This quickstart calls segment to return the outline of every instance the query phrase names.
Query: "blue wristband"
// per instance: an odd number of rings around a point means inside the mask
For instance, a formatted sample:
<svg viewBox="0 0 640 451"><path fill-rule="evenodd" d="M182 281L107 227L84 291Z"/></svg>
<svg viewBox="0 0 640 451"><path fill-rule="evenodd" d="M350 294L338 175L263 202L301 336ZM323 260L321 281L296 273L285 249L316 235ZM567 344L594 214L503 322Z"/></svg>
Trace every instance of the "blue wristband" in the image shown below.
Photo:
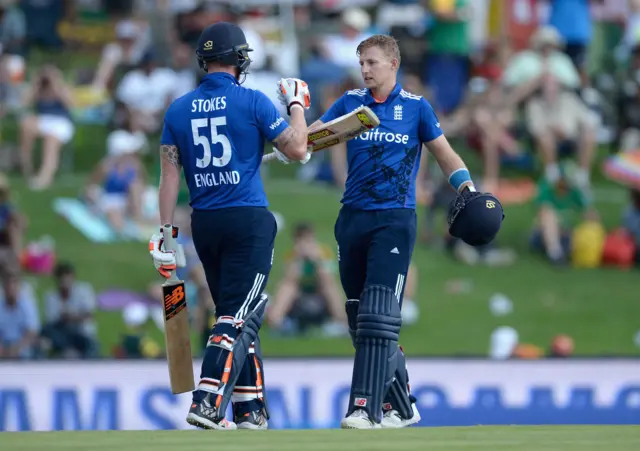
<svg viewBox="0 0 640 451"><path fill-rule="evenodd" d="M469 183L473 186L473 183L469 171L465 168L461 168L454 171L449 177L449 184L453 187L458 193L464 184Z"/></svg>

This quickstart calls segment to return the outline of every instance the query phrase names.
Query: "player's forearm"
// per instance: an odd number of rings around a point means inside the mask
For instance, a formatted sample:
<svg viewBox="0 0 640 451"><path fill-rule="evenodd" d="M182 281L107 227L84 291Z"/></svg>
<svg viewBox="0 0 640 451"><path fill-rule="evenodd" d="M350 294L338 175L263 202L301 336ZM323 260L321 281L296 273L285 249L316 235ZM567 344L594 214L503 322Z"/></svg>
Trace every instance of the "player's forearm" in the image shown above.
<svg viewBox="0 0 640 451"><path fill-rule="evenodd" d="M161 224L172 224L175 209L179 192L179 179L172 180L168 177L161 178L159 190L159 211Z"/></svg>
<svg viewBox="0 0 640 451"><path fill-rule="evenodd" d="M276 141L277 149L289 158L293 160L302 160L306 157L307 151L308 129L304 115L304 110L300 107L294 105L291 109L291 113L289 127L280 135Z"/></svg>
<svg viewBox="0 0 640 451"><path fill-rule="evenodd" d="M180 173L179 152L176 146L169 146L163 145L161 148L161 166L160 183L158 197L159 211L161 224L173 224L173 217L178 197L180 185Z"/></svg>
<svg viewBox="0 0 640 451"><path fill-rule="evenodd" d="M454 150L442 134L440 137L426 144L427 147L434 156L444 175L447 177L450 184L456 191L460 192L465 187L474 188L469 172L464 162L461 158Z"/></svg>

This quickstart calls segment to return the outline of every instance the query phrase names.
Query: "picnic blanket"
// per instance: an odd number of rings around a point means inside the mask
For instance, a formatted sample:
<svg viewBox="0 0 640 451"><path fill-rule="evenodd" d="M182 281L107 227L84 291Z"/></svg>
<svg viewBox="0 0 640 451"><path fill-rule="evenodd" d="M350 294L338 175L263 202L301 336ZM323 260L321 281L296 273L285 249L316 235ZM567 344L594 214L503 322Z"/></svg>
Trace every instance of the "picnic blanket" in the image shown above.
<svg viewBox="0 0 640 451"><path fill-rule="evenodd" d="M112 227L101 212L94 209L79 199L73 198L56 198L53 202L53 207L54 211L64 218L85 237L91 241L97 243L112 243L126 241L138 241L142 242L147 241L153 232L152 226L142 227L130 220L126 223L123 232L119 233Z"/></svg>

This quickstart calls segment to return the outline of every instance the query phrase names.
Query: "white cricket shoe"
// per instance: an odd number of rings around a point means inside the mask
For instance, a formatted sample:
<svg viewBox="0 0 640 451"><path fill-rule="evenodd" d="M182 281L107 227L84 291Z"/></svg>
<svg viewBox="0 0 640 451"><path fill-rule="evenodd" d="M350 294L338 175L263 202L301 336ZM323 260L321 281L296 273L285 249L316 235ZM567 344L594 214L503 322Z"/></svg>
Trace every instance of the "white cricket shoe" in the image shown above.
<svg viewBox="0 0 640 451"><path fill-rule="evenodd" d="M261 430L268 430L268 423L266 418L261 411L253 411L253 412L240 416L236 416L235 421L238 429Z"/></svg>
<svg viewBox="0 0 640 451"><path fill-rule="evenodd" d="M341 420L341 429L376 429L381 428L381 425L377 423L370 419L366 411L360 409L356 410L350 415L346 417Z"/></svg>
<svg viewBox="0 0 640 451"><path fill-rule="evenodd" d="M410 426L419 422L421 419L419 412L415 403L412 403L412 409L414 414L411 419L403 419L396 410L389 410L384 413L383 418L381 424L383 428L402 428Z"/></svg>

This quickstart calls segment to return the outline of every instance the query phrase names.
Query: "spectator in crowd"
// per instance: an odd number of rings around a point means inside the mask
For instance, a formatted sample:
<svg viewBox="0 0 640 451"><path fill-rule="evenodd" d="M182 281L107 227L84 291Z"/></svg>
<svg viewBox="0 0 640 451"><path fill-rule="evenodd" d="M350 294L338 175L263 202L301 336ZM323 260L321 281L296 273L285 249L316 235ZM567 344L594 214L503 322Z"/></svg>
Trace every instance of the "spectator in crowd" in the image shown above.
<svg viewBox="0 0 640 451"><path fill-rule="evenodd" d="M30 187L35 190L42 190L48 188L54 180L60 161L60 154L64 145L70 142L74 134L74 125L70 115L73 102L71 90L64 80L62 72L56 67L52 65L47 65L41 68L27 94L25 107L33 109L33 113L22 118L20 125L20 149L22 170L24 175L30 179ZM33 151L36 139L42 137L42 165L37 175L32 178L33 168Z"/></svg>
<svg viewBox="0 0 640 451"><path fill-rule="evenodd" d="M104 47L99 64L94 77L93 84L95 89L101 91L107 89L112 85L120 70L126 71L139 65L150 42L150 32L147 26L131 19L125 19L118 22L115 29L116 41L108 44Z"/></svg>
<svg viewBox="0 0 640 451"><path fill-rule="evenodd" d="M256 67L252 64L251 69L251 73L247 75L246 81L243 84L243 86L263 92L272 102L284 117L287 113L287 108L281 104L278 98L277 90L273 88L283 76L275 70L273 66L273 61L271 57L265 59L265 65Z"/></svg>
<svg viewBox="0 0 640 451"><path fill-rule="evenodd" d="M147 146L147 141L144 134L137 125L136 117L129 113L124 127L110 133L107 139L107 155L90 176L86 190L86 199L105 216L117 233L123 233L127 219L131 218L139 223L143 222L143 194L145 186L145 174L140 154Z"/></svg>
<svg viewBox="0 0 640 451"><path fill-rule="evenodd" d="M570 58L578 70L581 74L585 66L588 47L593 35L593 27L590 6L591 0L552 0L549 20L549 24L557 30L565 43L564 51Z"/></svg>
<svg viewBox="0 0 640 451"><path fill-rule="evenodd" d="M401 69L403 73L422 74L424 63L423 63L426 47L424 37L428 20L426 11L422 4L423 0L383 0L376 14L376 25L378 32L390 34L397 39L402 61Z"/></svg>
<svg viewBox="0 0 640 451"><path fill-rule="evenodd" d="M465 137L469 146L480 153L484 163L483 190L494 193L498 188L498 184L502 157L510 157L515 158L521 155L521 148L516 136L516 111L505 92L499 80L474 77L469 84L469 89L465 101L449 120L445 119L442 124L443 129L451 136L460 135Z"/></svg>
<svg viewBox="0 0 640 451"><path fill-rule="evenodd" d="M512 100L516 103L524 102L527 127L534 139L545 166L545 175L550 183L555 183L560 177L558 154L574 153L576 148L580 167L576 174L576 181L582 189L588 188L591 167L597 143L595 131L597 120L575 91L580 88L580 78L577 70L567 55L559 51L561 38L553 27L540 27L532 37L530 50L522 51L515 55L505 70L503 81L512 91Z"/></svg>
<svg viewBox="0 0 640 451"><path fill-rule="evenodd" d="M160 358L164 355L161 346L149 336L145 328L149 318L149 306L139 303L134 303L126 306L122 312L125 330L121 337L119 344L114 348L114 357L124 359L155 359Z"/></svg>
<svg viewBox="0 0 640 451"><path fill-rule="evenodd" d="M27 35L26 37L28 50L34 45L47 49L60 49L63 45L63 41L60 36L59 29L60 23L68 12L69 7L68 2L63 2L55 0L20 0L20 9L24 11L27 27Z"/></svg>
<svg viewBox="0 0 640 451"><path fill-rule="evenodd" d="M328 94L327 90L342 83L346 77L347 71L339 65L331 60L327 53L327 49L318 42L311 43L309 58L301 64L300 77L308 83L310 91L319 99L323 99ZM324 107L323 102L313 102L311 106L311 111L314 118L320 116L324 111Z"/></svg>
<svg viewBox="0 0 640 451"><path fill-rule="evenodd" d="M471 44L469 23L473 7L471 0L431 0L430 5L430 10L433 16L433 21L427 33L428 51L424 79L428 86L434 93L434 108L442 114L446 115L452 113L462 101L469 76L469 58L471 51Z"/></svg>
<svg viewBox="0 0 640 451"><path fill-rule="evenodd" d="M554 337L552 341L550 349L548 353L548 357L553 358L568 358L573 356L574 348L574 341L572 337L564 334L561 334Z"/></svg>
<svg viewBox="0 0 640 451"><path fill-rule="evenodd" d="M89 283L77 281L75 267L69 263L63 262L56 265L54 270L55 288L46 292L44 306L46 323L43 327L41 335L43 339L43 350L48 350L50 356L92 358L98 355L97 328L94 316L97 304L93 288Z"/></svg>
<svg viewBox="0 0 640 451"><path fill-rule="evenodd" d="M577 186L571 165L567 163L560 167L560 177L554 184L544 178L539 181L536 202L538 212L530 242L532 249L545 255L552 264L559 265L567 264L571 250L572 215L582 214L592 218L596 213L589 208L590 204L589 200Z"/></svg>
<svg viewBox="0 0 640 451"><path fill-rule="evenodd" d="M620 150L624 152L640 149L640 45L634 45L631 51L629 65L618 85L617 105L619 121L618 127L619 133Z"/></svg>
<svg viewBox="0 0 640 451"><path fill-rule="evenodd" d="M341 28L340 33L325 36L322 42L324 49L323 54L333 63L349 71L352 76L360 77L360 69L358 61L356 57L356 50L359 43L368 37L366 31L371 25L371 19L367 12L359 8L352 7L344 10L341 16Z"/></svg>
<svg viewBox="0 0 640 451"><path fill-rule="evenodd" d="M624 213L622 225L623 229L627 231L633 240L636 249L635 254L637 263L640 263L640 189L629 189L630 198L630 202Z"/></svg>
<svg viewBox="0 0 640 451"><path fill-rule="evenodd" d="M628 3L629 9L624 31L620 45L620 49L622 52L622 57L626 57L634 50L640 38L640 0L629 0Z"/></svg>
<svg viewBox="0 0 640 451"><path fill-rule="evenodd" d="M294 232L294 248L288 253L284 277L278 284L273 301L267 308L267 321L271 327L282 332L296 333L305 331L312 326L321 326L327 334L342 333L346 332L346 315L344 309L344 301L335 279L335 265L332 253L327 247L318 242L312 225L304 222L296 226Z"/></svg>
<svg viewBox="0 0 640 451"><path fill-rule="evenodd" d="M18 5L16 0L0 0L0 59L4 54L21 55L25 52L25 40L27 28L26 20L24 14Z"/></svg>
<svg viewBox="0 0 640 451"><path fill-rule="evenodd" d="M194 58L192 49L187 45L183 43L176 43L173 47L173 67L175 71L176 78L175 85L175 89L173 93L173 98L176 99L182 96L192 90L197 86L198 82L192 63ZM270 87L272 92L273 84Z"/></svg>
<svg viewBox="0 0 640 451"><path fill-rule="evenodd" d="M163 115L166 109L175 98L177 77L175 72L171 69L157 66L154 50L148 50L142 58L138 68L127 73L122 79L116 90L116 96L118 100L128 107L131 112L137 119L142 129L147 133L156 133L162 125Z"/></svg>
<svg viewBox="0 0 640 451"><path fill-rule="evenodd" d="M20 290L20 276L16 274L3 276L2 283L3 287L0 299L0 359L29 359L37 357L37 340L40 327L39 314L36 301L32 295L32 290Z"/></svg>
<svg viewBox="0 0 640 451"><path fill-rule="evenodd" d="M10 199L10 186L8 181L4 174L0 174L0 277L15 276L20 269L20 256L22 251L23 241L23 236L26 221L13 204Z"/></svg>

